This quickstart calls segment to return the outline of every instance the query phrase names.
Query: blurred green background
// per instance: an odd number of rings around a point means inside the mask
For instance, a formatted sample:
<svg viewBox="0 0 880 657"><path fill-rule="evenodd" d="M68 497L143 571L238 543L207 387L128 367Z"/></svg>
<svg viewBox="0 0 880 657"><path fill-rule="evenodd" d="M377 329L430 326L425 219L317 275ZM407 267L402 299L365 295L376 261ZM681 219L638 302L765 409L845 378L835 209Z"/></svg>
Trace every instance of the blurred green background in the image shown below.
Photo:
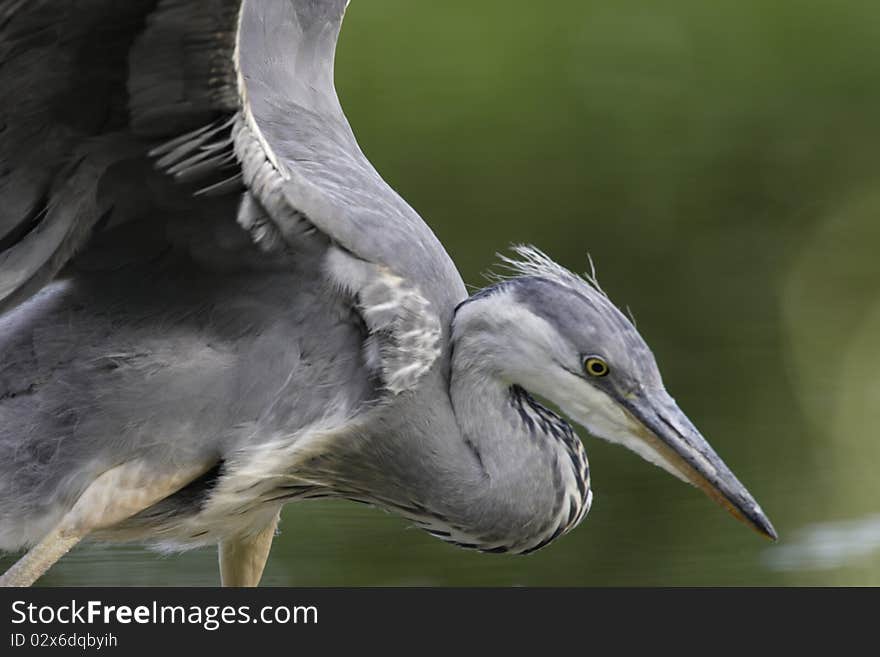
<svg viewBox="0 0 880 657"><path fill-rule="evenodd" d="M555 0L355 0L348 11L337 66L339 92L363 148L383 175L414 205L443 241L469 284L478 285L497 252L513 242L532 242L572 269L585 270L587 253L593 255L603 287L620 306L630 306L657 356L669 390L773 519L782 539L772 547L693 490L623 450L585 435L596 498L582 527L529 558L482 555L452 548L379 511L342 502L289 505L263 581L271 585L595 585L880 584L880 257L880 14L876 0ZM213 549L166 558L134 548L80 548L50 572L43 584L215 584L218 580Z"/></svg>

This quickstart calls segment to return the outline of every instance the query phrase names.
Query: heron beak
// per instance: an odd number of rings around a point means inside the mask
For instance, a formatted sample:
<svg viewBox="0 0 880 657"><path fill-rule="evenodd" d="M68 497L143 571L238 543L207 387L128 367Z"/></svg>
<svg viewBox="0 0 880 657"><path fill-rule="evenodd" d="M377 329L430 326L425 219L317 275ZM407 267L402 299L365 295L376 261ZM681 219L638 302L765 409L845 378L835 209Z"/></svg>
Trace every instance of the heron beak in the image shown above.
<svg viewBox="0 0 880 657"><path fill-rule="evenodd" d="M622 399L623 406L639 428L639 437L650 445L668 467L687 481L701 489L736 518L771 540L777 540L777 532L756 501L725 464L673 400L664 390L660 389Z"/></svg>

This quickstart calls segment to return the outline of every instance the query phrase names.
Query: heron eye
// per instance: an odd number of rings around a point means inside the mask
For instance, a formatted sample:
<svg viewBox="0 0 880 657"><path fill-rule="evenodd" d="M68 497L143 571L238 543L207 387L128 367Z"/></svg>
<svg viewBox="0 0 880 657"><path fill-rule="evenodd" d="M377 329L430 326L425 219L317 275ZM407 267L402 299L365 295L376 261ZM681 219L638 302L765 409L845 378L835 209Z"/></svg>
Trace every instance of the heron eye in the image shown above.
<svg viewBox="0 0 880 657"><path fill-rule="evenodd" d="M584 368L587 373L595 377L604 377L610 372L609 367L603 359L593 356L586 359L584 363Z"/></svg>

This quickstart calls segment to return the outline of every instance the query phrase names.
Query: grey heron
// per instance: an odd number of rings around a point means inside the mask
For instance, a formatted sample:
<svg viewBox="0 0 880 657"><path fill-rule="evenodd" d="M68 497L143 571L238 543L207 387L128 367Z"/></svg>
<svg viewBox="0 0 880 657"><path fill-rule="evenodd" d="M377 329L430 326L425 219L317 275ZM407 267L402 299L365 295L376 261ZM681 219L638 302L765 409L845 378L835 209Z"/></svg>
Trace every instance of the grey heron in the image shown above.
<svg viewBox="0 0 880 657"><path fill-rule="evenodd" d="M5 585L30 585L80 540L135 541L176 549L217 544L223 585L257 585L285 502L329 497L361 501L395 512L444 541L487 552L532 553L578 525L591 506L590 472L584 448L568 422L537 400L548 399L590 433L622 445L710 495L741 520L772 539L776 532L758 505L666 392L653 354L634 327L589 277L576 276L533 247L517 247L506 263L513 274L470 296L444 247L413 209L384 182L358 146L335 92L332 65L347 0L89 0L0 0L0 87L13 102L0 109L0 192L4 204L0 241L0 550L29 550L0 580Z"/></svg>

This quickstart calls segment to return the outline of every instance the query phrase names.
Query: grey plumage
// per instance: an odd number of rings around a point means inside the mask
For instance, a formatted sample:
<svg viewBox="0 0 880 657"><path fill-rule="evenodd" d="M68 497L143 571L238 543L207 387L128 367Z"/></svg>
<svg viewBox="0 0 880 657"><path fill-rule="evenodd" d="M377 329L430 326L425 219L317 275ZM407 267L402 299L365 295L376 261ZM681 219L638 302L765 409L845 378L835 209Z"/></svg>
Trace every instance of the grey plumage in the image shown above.
<svg viewBox="0 0 880 657"><path fill-rule="evenodd" d="M2 109L0 193L7 209L0 225L0 405L0 548L11 551L37 544L94 498L77 532L109 540L138 540L174 549L264 535L283 503L297 498L342 497L384 506L449 542L493 552L530 552L580 523L593 501L586 455L570 425L529 395L545 396L601 437L619 441L694 484L702 476L754 524L773 534L761 511L686 420L671 419L683 432L664 447L640 446L638 394L663 391L655 361L633 326L596 287L528 247L510 262L517 275L467 299L463 282L442 245L415 212L381 178L359 149L333 88L333 58L346 0L71 2L36 0L27 4L0 2L0 86L21 89L21 106ZM104 473L136 471L138 486L175 482L170 490L110 521L94 486ZM602 354L614 372L600 381L583 371L583 358ZM107 35L98 67L82 54L96 34ZM86 120L94 107L104 111L104 120ZM32 40L45 60L33 59ZM192 472L184 486L174 476Z"/></svg>

